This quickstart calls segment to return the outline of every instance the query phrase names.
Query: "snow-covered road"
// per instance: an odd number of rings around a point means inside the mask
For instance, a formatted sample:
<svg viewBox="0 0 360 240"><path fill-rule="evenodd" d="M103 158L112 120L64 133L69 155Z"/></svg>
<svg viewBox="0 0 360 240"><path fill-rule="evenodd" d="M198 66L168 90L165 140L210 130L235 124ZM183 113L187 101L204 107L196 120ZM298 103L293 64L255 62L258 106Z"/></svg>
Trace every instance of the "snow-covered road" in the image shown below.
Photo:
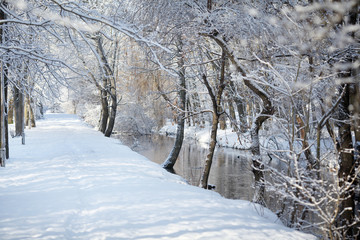
<svg viewBox="0 0 360 240"><path fill-rule="evenodd" d="M270 212L246 201L225 199L216 193L188 185L179 177L166 172L162 168L120 144L118 140L106 138L100 133L84 124L75 115L57 114L48 114L44 120L38 122L38 127L26 131L26 146L22 145L19 138L11 139L11 157L6 167L0 169L0 239L192 239L316 239L312 236L304 234L282 226Z"/></svg>

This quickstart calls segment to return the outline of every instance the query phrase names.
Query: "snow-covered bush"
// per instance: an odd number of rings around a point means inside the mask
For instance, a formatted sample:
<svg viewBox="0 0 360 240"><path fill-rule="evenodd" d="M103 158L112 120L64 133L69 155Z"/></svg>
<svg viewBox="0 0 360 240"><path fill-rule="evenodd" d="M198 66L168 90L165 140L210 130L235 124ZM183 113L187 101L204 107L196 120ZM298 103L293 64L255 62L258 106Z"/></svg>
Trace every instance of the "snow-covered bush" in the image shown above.
<svg viewBox="0 0 360 240"><path fill-rule="evenodd" d="M147 115L144 108L140 105L136 104L126 104L121 106L117 115L116 120L115 126L115 130L121 134L132 135L143 135L152 133L155 126L155 121L148 116Z"/></svg>

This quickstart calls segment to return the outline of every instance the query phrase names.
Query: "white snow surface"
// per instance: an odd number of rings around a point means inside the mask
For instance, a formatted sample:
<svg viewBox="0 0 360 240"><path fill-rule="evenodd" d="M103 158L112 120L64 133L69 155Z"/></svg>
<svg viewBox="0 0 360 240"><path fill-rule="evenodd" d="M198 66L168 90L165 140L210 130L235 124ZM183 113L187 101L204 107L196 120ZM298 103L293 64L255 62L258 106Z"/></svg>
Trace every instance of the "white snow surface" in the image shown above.
<svg viewBox="0 0 360 240"><path fill-rule="evenodd" d="M305 234L283 226L270 211L247 201L225 199L215 192L188 185L178 176L168 173L158 165L135 153L115 139L106 138L102 134L86 125L74 115L60 114L47 114L45 120L38 121L38 127L26 131L26 145L21 145L21 139L17 138L11 139L11 156L5 168L0 168L0 239L7 239L192 239L315 239L315 236Z"/></svg>
<svg viewBox="0 0 360 240"><path fill-rule="evenodd" d="M239 136L233 131L229 129L225 130L218 129L217 134L217 145L224 147L232 148L237 149L246 149L250 148L251 144L251 138L249 133L245 133ZM186 126L184 132L185 139L194 140L202 146L202 147L207 148L211 140L211 125L207 125L203 128L191 126ZM170 122L167 122L165 126L164 126L159 130L159 134L164 135L175 136L177 129L177 125Z"/></svg>

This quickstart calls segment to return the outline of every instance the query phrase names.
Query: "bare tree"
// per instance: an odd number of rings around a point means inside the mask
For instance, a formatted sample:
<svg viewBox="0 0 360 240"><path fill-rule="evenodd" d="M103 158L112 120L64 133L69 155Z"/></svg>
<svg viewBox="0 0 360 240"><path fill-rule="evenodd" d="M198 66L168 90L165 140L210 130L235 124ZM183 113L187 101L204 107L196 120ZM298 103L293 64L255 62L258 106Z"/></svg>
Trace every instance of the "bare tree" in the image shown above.
<svg viewBox="0 0 360 240"><path fill-rule="evenodd" d="M162 165L166 169L172 171L180 152L182 145L184 137L185 120L186 92L186 80L184 62L183 49L182 51L183 44L180 36L178 36L177 48L178 66L179 69L178 73L179 77L179 81L178 88L179 86L178 97L179 101L177 125L177 130L175 142L173 147L169 155ZM166 98L168 97L163 96Z"/></svg>

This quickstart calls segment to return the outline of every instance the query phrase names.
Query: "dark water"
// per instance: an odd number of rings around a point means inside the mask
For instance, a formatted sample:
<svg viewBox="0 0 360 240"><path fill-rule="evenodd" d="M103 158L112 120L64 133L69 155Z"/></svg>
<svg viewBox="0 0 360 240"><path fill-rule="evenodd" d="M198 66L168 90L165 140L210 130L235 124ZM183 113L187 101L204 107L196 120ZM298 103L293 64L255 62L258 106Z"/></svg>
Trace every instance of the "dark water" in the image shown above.
<svg viewBox="0 0 360 240"><path fill-rule="evenodd" d="M217 147L214 157L209 179L209 184L216 186L215 191L219 192L223 197L234 199L252 200L253 194L253 175L251 171L251 156L249 152L228 148L223 148ZM174 167L175 172L187 180L191 184L197 186L199 185L205 159L208 152L207 145L201 147L199 143L184 141L180 155ZM128 146L133 150L153 161L160 164L166 159L171 150L175 140L176 139L165 136L154 135L150 136L140 136L135 138L134 136L120 136L115 136L120 139L122 143Z"/></svg>

